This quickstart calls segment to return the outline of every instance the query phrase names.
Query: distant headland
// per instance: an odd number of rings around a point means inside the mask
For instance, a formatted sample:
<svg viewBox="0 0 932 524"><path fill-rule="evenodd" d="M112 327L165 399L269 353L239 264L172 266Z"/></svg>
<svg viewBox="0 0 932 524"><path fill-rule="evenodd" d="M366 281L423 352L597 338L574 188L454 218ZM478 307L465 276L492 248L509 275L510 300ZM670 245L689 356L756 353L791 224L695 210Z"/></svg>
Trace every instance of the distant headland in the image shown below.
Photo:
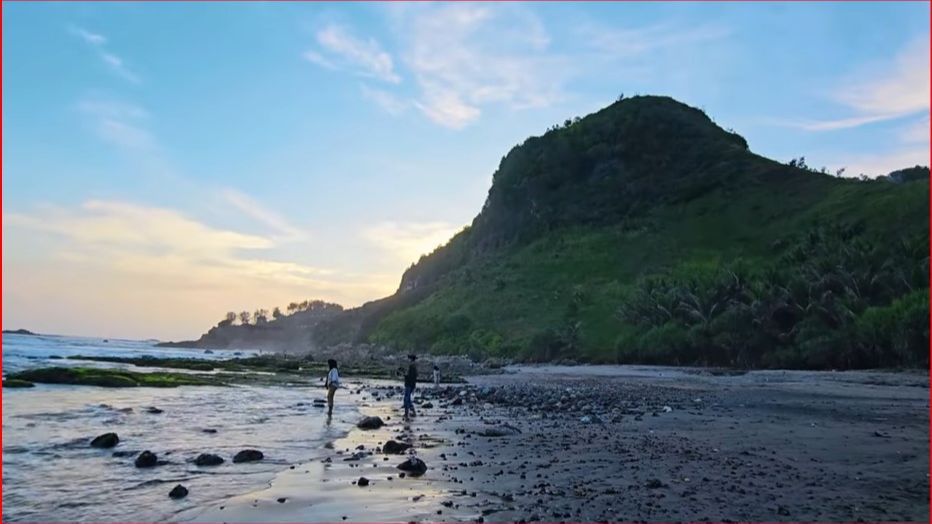
<svg viewBox="0 0 932 524"><path fill-rule="evenodd" d="M38 335L38 334L25 329L18 329L16 330L2 330L3 335L4 334L10 334L27 335L34 336Z"/></svg>

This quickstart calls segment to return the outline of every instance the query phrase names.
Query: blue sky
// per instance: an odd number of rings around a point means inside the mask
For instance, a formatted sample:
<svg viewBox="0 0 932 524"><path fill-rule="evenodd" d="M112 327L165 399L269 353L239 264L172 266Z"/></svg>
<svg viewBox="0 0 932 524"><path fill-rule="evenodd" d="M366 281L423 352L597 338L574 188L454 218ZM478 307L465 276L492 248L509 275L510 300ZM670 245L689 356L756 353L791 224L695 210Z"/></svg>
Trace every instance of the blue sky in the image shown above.
<svg viewBox="0 0 932 524"><path fill-rule="evenodd" d="M232 310L267 308L306 298L323 298L352 306L393 292L405 267L468 223L481 207L497 164L510 147L560 121L600 109L621 94L664 94L705 109L716 122L745 136L753 151L783 161L804 155L811 166L875 175L929 160L929 7L926 3L715 4L269 4L5 3L3 11L3 326L61 333L144 338L194 337Z"/></svg>

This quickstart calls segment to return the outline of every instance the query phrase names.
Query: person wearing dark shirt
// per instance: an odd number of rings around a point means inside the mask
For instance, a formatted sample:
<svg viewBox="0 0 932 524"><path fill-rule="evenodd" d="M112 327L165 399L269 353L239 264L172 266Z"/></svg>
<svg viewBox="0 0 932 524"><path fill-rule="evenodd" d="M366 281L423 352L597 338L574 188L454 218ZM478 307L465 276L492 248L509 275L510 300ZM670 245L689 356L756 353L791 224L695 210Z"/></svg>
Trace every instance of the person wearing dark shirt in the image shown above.
<svg viewBox="0 0 932 524"><path fill-rule="evenodd" d="M412 400L412 395L417 383L417 368L415 363L416 359L416 355L412 354L408 356L410 363L408 370L404 377L404 414L405 418L412 416L416 416Z"/></svg>

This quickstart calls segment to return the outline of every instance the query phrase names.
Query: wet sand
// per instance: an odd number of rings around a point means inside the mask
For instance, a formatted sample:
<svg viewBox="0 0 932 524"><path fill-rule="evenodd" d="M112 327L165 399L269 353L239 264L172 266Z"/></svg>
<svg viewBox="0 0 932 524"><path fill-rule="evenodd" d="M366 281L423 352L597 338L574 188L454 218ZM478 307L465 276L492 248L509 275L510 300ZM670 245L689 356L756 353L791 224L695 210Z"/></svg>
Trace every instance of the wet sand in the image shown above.
<svg viewBox="0 0 932 524"><path fill-rule="evenodd" d="M517 373L473 378L468 386L419 386L415 401L420 403L419 415L407 423L400 418L401 389L366 385L361 395L342 395L342 400L362 399L361 412L382 417L387 424L379 430L355 430L322 451L319 459L284 471L265 489L230 499L184 516L197 521L676 521L929 521L928 376L923 373L844 372L756 372L734 375L698 370L644 367L544 367L516 368ZM407 442L430 469L420 478L398 478L403 456L380 454L380 446L389 439ZM363 488L353 484L362 476L371 482Z"/></svg>

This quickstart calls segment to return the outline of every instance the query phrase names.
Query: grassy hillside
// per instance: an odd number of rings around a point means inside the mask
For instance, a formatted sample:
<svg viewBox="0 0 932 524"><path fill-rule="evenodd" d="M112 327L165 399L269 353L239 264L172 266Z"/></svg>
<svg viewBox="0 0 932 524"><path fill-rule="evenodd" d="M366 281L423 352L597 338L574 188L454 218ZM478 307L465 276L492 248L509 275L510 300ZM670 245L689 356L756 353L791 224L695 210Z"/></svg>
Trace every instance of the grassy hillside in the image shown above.
<svg viewBox="0 0 932 524"><path fill-rule="evenodd" d="M406 272L396 295L354 311L357 338L410 350L547 360L566 358L603 362L699 363L752 366L839 367L923 365L928 356L928 175L901 180L856 181L780 164L751 153L742 137L718 128L702 112L665 97L635 97L523 143L506 155L494 177L487 202L473 224Z"/></svg>

